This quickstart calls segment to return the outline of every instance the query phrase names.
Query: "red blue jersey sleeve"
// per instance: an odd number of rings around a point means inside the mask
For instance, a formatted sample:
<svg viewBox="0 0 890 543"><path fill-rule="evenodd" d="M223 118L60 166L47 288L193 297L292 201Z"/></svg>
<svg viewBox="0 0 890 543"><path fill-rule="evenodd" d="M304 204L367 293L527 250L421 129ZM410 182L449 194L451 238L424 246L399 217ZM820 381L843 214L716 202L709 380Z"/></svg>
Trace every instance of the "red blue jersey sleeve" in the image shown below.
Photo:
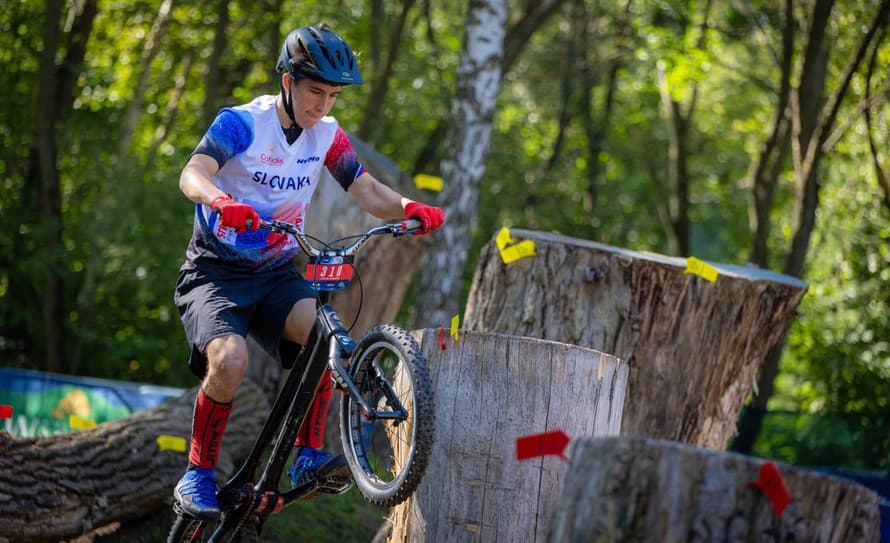
<svg viewBox="0 0 890 543"><path fill-rule="evenodd" d="M352 183L365 171L346 133L338 126L333 142L326 155L324 164L333 176L343 188L344 190L348 190Z"/></svg>

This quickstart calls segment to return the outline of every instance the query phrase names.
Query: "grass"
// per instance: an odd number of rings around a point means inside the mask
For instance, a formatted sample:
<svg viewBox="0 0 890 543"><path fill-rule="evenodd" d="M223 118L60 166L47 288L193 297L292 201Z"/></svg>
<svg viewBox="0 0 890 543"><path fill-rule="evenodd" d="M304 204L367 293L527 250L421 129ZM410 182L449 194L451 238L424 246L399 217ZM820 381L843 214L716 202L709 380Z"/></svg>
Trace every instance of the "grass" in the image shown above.
<svg viewBox="0 0 890 543"><path fill-rule="evenodd" d="M369 504L357 488L353 487L347 493L340 495L325 495L308 502L295 503L269 518L264 527L261 539L264 543L290 543L296 541L311 541L315 543L353 542L364 543L371 541L389 513L389 509Z"/></svg>

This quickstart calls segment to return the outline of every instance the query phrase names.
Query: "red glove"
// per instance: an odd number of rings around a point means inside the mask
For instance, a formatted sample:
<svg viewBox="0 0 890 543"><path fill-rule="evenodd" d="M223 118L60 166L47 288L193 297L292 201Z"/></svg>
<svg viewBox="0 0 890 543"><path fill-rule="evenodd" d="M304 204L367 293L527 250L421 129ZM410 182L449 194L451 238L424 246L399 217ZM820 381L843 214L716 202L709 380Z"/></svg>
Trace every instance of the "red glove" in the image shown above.
<svg viewBox="0 0 890 543"><path fill-rule="evenodd" d="M210 206L212 210L220 215L222 226L235 228L238 234L246 232L248 228L252 231L256 231L260 223L260 218L256 211L250 205L237 202L229 194L215 198L212 202Z"/></svg>
<svg viewBox="0 0 890 543"><path fill-rule="evenodd" d="M421 230L413 234L418 235L429 233L428 232L441 226L444 221L444 213L442 209L434 206L430 206L415 202L411 202L405 206L405 219L417 219L422 223Z"/></svg>

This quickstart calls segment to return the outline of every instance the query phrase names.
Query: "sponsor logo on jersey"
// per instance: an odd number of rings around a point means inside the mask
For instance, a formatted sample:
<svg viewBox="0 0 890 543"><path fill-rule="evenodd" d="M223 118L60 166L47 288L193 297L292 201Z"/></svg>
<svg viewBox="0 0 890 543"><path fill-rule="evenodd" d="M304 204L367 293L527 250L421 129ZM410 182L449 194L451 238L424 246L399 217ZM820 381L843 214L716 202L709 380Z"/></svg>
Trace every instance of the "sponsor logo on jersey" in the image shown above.
<svg viewBox="0 0 890 543"><path fill-rule="evenodd" d="M304 188L308 188L311 184L310 176L303 176L291 177L275 175L271 175L267 172L255 171L252 178L255 183L267 186L275 190L300 190Z"/></svg>
<svg viewBox="0 0 890 543"><path fill-rule="evenodd" d="M276 166L284 166L284 158L277 157L263 153L260 153L260 160L265 164Z"/></svg>
<svg viewBox="0 0 890 543"><path fill-rule="evenodd" d="M316 156L311 156L309 157L296 159L296 164L305 164L309 163L318 162L321 160L320 157Z"/></svg>

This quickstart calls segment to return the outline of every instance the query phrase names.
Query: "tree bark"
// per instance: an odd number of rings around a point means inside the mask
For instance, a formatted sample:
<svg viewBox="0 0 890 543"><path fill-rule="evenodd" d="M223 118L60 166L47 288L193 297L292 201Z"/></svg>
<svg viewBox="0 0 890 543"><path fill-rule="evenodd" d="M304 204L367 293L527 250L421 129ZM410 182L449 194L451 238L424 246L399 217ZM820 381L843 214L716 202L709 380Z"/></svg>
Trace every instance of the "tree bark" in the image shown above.
<svg viewBox="0 0 890 543"><path fill-rule="evenodd" d="M488 150L495 107L502 75L501 64L504 53L504 33L507 15L506 1L502 0L470 0L461 63L458 69L456 94L452 106L452 118L445 146L446 155L441 164L441 173L446 183L439 200L444 208L447 223L435 235L432 249L424 260L412 322L415 327L444 325L458 310L462 284L461 277L467 262L472 228L475 222L480 180L485 170L485 157Z"/></svg>
<svg viewBox="0 0 890 543"><path fill-rule="evenodd" d="M160 450L157 439L161 434L190 439L192 413L196 388L179 397L126 418L81 431L40 438L17 439L0 432L0 540L20 543L57 541L78 536L111 523L141 516L153 510L171 505L173 487L187 467L187 453ZM269 409L269 405L259 388L248 380L241 385L235 399L235 406L228 424L217 469L219 479L232 473L235 460L247 454Z"/></svg>
<svg viewBox="0 0 890 543"><path fill-rule="evenodd" d="M764 492L747 484L760 478L761 460L732 453L721 453L680 444L635 437L606 437L578 439L572 446L572 460L565 489L558 506L550 539L553 543L575 541L619 543L623 542L658 541L663 543L734 542L878 542L880 520L877 495L856 483L785 465L777 466L792 500L780 514L776 514Z"/></svg>
<svg viewBox="0 0 890 543"><path fill-rule="evenodd" d="M622 434L675 440L722 450L734 432L738 414L767 352L780 341L807 287L801 280L754 268L714 264L720 274L714 283L686 272L686 260L649 253L641 253L551 234L513 230L513 240L528 239L535 242L537 255L504 265L493 240L483 248L468 299L464 326L472 331L505 333L554 340L612 353L627 361L630 367L629 393L625 405Z"/></svg>
<svg viewBox="0 0 890 543"><path fill-rule="evenodd" d="M509 23L504 40L504 55L501 65L502 77L510 72L534 33L552 17L566 0L547 0L541 1L527 2L522 12ZM447 118L439 120L435 127L429 134L424 145L415 160L413 171L418 173L428 171L432 162L442 155L443 143L455 119Z"/></svg>
<svg viewBox="0 0 890 543"><path fill-rule="evenodd" d="M431 370L436 401L436 440L423 482L413 497L393 510L390 542L419 541L543 541L566 477L567 464L555 457L537 457L520 462L516 460L516 438L561 429L570 436L615 435L619 431L628 367L618 358L585 348L537 339L460 331L458 342L447 336L445 351L438 346L438 330L429 329L415 332Z"/></svg>

